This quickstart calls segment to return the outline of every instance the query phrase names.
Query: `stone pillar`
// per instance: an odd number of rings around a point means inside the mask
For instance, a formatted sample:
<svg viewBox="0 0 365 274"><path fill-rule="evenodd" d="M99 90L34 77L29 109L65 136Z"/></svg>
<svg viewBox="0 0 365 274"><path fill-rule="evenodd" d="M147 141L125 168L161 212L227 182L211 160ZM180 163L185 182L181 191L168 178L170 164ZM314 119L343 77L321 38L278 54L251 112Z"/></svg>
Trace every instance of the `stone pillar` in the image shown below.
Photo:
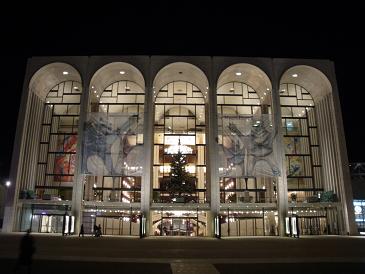
<svg viewBox="0 0 365 274"><path fill-rule="evenodd" d="M318 130L323 169L323 186L325 190L332 190L337 194L340 199L342 208L338 211L339 227L343 234L348 233L352 235L356 235L358 234L354 218L352 198L351 183L346 152L341 155L341 142L344 147L345 142L338 133L339 127L335 117L336 113L332 94L328 94L315 103L318 125Z"/></svg>
<svg viewBox="0 0 365 274"><path fill-rule="evenodd" d="M25 136L26 128L28 125L27 121L27 117L29 117L30 108L29 101L30 101L29 96L30 93L28 84L31 77L30 66L30 61L28 60L27 64L25 82L24 80L23 86L22 93L17 122L17 125L12 154L10 174L9 175L9 180L11 183L10 187L6 188L5 197L4 212L2 232L10 232L14 231L17 222L16 217L18 216L17 209L21 177L22 168L25 142L27 137Z"/></svg>
<svg viewBox="0 0 365 274"><path fill-rule="evenodd" d="M279 236L285 236L285 218L288 212L287 182L286 174L285 161L285 157L283 143L283 136L281 124L280 92L280 80L275 67L273 67L272 92L272 103L273 127L276 133L276 137L273 144L275 159L278 165L281 175L276 179L277 195L278 212L279 222Z"/></svg>
<svg viewBox="0 0 365 274"><path fill-rule="evenodd" d="M149 65L148 73L149 73L146 77L145 98L144 109L143 142L144 140L144 154L140 157L144 157L143 174L141 188L141 211L147 219L146 226L146 235L149 235L151 226L152 224L151 220L152 216L150 212L152 189L151 181L152 181L153 145L153 138L154 116L154 100L153 79L151 79L151 62Z"/></svg>
<svg viewBox="0 0 365 274"><path fill-rule="evenodd" d="M212 69L211 74L208 93L208 114L207 147L207 170L210 174L207 174L208 181L207 192L207 196L209 190L210 206L211 210L207 217L207 232L207 236L214 236L214 218L219 214L220 206L220 190L219 186L218 163L218 132L217 109L217 101L216 90L217 88L216 83L213 79L212 74ZM211 230L209 231L208 227L211 227Z"/></svg>
<svg viewBox="0 0 365 274"><path fill-rule="evenodd" d="M83 150L84 128L84 124L87 118L88 111L89 107L89 78L85 74L82 78L83 81L82 86L82 91L80 105L79 121L78 130L78 139L76 153L76 166L74 175L74 179L71 208L72 214L75 218L75 234L78 234L79 232L82 221L83 201L83 194L86 177L82 173L82 162Z"/></svg>

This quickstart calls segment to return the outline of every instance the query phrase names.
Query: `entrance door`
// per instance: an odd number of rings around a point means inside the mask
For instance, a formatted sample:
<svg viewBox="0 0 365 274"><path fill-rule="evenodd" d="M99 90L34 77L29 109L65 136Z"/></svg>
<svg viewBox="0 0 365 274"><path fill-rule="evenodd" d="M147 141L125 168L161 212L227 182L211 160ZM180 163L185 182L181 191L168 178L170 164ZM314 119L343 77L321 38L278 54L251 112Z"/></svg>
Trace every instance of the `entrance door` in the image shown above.
<svg viewBox="0 0 365 274"><path fill-rule="evenodd" d="M298 219L300 231L299 230L300 234L305 235L321 235L326 234L327 224L326 217L321 217L317 216L315 217L299 217Z"/></svg>
<svg viewBox="0 0 365 274"><path fill-rule="evenodd" d="M63 215L40 215L36 214L32 216L32 232L49 233L62 233L63 221Z"/></svg>
<svg viewBox="0 0 365 274"><path fill-rule="evenodd" d="M197 236L197 220L194 218L163 218L161 222L161 226L162 228L160 233L164 236Z"/></svg>
<svg viewBox="0 0 365 274"><path fill-rule="evenodd" d="M153 224L152 228L151 235L158 236L185 236L189 237L200 236L206 236L206 213L201 211L202 212L192 211L172 211L166 212L154 211L152 217Z"/></svg>
<svg viewBox="0 0 365 274"><path fill-rule="evenodd" d="M230 219L226 221L226 220L221 224L222 234L223 238L225 236L263 236L265 235L264 230L264 222L263 218L230 218Z"/></svg>

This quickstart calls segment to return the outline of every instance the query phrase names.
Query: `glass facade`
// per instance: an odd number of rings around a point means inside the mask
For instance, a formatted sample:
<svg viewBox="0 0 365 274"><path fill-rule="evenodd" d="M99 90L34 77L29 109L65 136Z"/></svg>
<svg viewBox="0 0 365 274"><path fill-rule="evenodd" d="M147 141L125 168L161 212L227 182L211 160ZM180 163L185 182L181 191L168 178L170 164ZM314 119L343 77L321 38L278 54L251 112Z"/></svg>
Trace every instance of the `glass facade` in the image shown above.
<svg viewBox="0 0 365 274"><path fill-rule="evenodd" d="M252 117L262 117L262 115L269 115L271 112L271 107L264 103L264 97L260 98L256 91L247 84L240 82L228 82L217 89L217 108L219 133L218 138L219 145L223 147L223 150L226 156L233 159L229 165L230 169L239 169L241 164L245 165L248 160L247 155L243 155L239 158L238 150L235 146L240 145L241 141L235 143L227 134L223 135L225 130L223 127L225 122L224 119L243 119L240 124L244 123L244 119L252 119ZM244 176L240 174L229 172L224 172L227 174L220 177L220 203L276 203L276 196L274 186L274 181L271 177L257 176ZM247 147L242 141L243 149ZM267 93L262 94L266 97Z"/></svg>
<svg viewBox="0 0 365 274"><path fill-rule="evenodd" d="M195 181L195 192L191 195L185 197L183 202L196 203L207 203L206 190L206 119L205 103L203 93L195 86L188 82L178 81L169 83L158 92L155 103L153 166L153 203L172 203L171 196L166 188L166 181L170 176L172 157L180 150L185 157L187 162L186 169L193 177Z"/></svg>
<svg viewBox="0 0 365 274"><path fill-rule="evenodd" d="M267 208L257 209L258 208L250 210L228 210L221 212L221 237L238 236L274 236L278 235L278 217L276 209L271 209Z"/></svg>
<svg viewBox="0 0 365 274"><path fill-rule="evenodd" d="M166 211L160 210L162 211L154 211L152 214L152 218L153 224L152 228L151 235L158 236L207 236L207 217L206 212L197 210L193 211L185 210L181 211L181 210Z"/></svg>
<svg viewBox="0 0 365 274"><path fill-rule="evenodd" d="M35 193L36 197L40 199L51 200L71 200L76 161L76 149L78 141L78 127L80 108L81 87L80 83L72 81L67 81L59 84L49 91L44 103L43 112L43 116L41 124L41 133L39 141L39 146L37 170L36 176Z"/></svg>
<svg viewBox="0 0 365 274"><path fill-rule="evenodd" d="M252 64L238 63L225 67L226 59L218 57L206 57L206 63L195 57L191 57L196 63L177 62L168 63L164 57L144 57L132 64L118 60L98 68L99 61L87 63L90 70L95 72L87 86L90 90L82 92L81 82L88 78L66 63L56 63L39 69L34 75L28 89L27 109L22 114L24 133L18 141L16 176L15 203L19 209L15 214L16 230L25 231L28 227L37 232L56 233L64 232L66 222L74 224L73 230L77 233L82 223L86 234L95 234L95 226L100 225L104 235L209 236L217 235L218 229L222 237L241 236L285 236L285 217L298 217L299 234L310 235L346 234L348 225L343 191L346 172L336 172L343 167L341 160L343 149L335 126L327 121L338 122L332 115L333 93L322 72L308 66L291 66L280 76L280 65L267 61L277 73L271 74ZM362 202L356 201L355 210L356 220L363 219ZM172 181L179 183L180 190L172 190ZM182 169L184 175L177 175L172 171ZM363 229L364 221L358 221L359 229ZM211 75L206 64L212 65ZM279 89L272 83L280 83ZM278 134L281 126L282 135Z"/></svg>
<svg viewBox="0 0 365 274"><path fill-rule="evenodd" d="M299 85L289 84L280 84L280 98L285 156L288 191L288 195L290 200L294 198L296 202L306 202L313 197L317 198L317 193L323 191L322 181L320 151L316 118L315 106L312 97L309 92Z"/></svg>
<svg viewBox="0 0 365 274"><path fill-rule="evenodd" d="M95 89L91 91L92 100L91 107L92 114L96 112L108 115L105 117L113 117L114 114L121 115L135 115L138 128L136 129L137 134L130 134L126 137L122 137L120 141L124 151L130 152L131 148L136 146L143 147L143 125L144 103L145 98L144 89L134 82L130 81L119 81L110 85L99 95ZM111 174L97 176L87 176L85 186L84 199L88 201L101 201L112 202L135 203L139 203L141 199L141 176L118 176ZM117 146L118 139L111 146ZM106 166L105 158L102 164ZM137 153L136 150L132 153Z"/></svg>

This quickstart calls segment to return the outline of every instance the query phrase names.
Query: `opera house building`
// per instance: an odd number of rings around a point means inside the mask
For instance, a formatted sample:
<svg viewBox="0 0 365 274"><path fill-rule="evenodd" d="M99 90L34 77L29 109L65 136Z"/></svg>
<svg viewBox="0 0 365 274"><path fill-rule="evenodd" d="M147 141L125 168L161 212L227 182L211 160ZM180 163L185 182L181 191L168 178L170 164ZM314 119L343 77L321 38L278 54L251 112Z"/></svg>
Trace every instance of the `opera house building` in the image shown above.
<svg viewBox="0 0 365 274"><path fill-rule="evenodd" d="M328 60L202 56L59 56L55 57L33 57L28 60L21 100L10 175L11 186L8 190L5 208L3 231L26 231L71 234L78 232L82 223L86 234L93 234L96 226L100 226L104 235L220 237L320 235L355 235L357 231L354 218L352 194L340 104L333 62Z"/></svg>

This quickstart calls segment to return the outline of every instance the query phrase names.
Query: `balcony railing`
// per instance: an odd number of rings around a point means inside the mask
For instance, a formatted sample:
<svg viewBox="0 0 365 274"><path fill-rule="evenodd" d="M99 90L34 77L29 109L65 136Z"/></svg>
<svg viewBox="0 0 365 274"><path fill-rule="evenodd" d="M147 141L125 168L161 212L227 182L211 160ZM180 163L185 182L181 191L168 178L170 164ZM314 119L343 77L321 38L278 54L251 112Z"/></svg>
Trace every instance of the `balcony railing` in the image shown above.
<svg viewBox="0 0 365 274"><path fill-rule="evenodd" d="M165 190L158 189L154 189L153 192L153 200L152 198L153 203L207 203L206 190L207 189L198 189L192 193L182 193L181 196L177 195L173 195L167 191Z"/></svg>

